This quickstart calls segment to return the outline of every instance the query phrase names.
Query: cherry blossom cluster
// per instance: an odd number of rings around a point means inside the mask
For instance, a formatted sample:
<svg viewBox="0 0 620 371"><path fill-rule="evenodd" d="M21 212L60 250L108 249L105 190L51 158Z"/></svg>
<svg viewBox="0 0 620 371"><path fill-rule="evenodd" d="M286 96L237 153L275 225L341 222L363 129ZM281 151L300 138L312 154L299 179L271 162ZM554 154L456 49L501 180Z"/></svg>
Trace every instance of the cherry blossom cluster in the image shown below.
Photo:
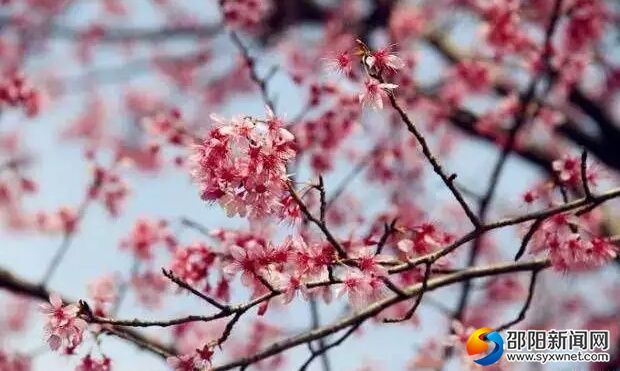
<svg viewBox="0 0 620 371"><path fill-rule="evenodd" d="M163 137L167 143L177 146L186 146L192 143L193 139L189 134L187 130L186 125L182 120L181 112L177 109L170 109L172 110L157 113L144 119L143 125L150 134L156 137Z"/></svg>
<svg viewBox="0 0 620 371"><path fill-rule="evenodd" d="M404 68L406 63L388 48L383 48L375 50L370 50L365 44L358 40L358 46L352 51L346 50L338 54L335 59L330 60L328 64L329 68L342 74L353 80L357 80L359 75L356 69L361 69L365 78L362 89L358 96L359 102L363 105L367 105L374 109L383 109L384 100L399 86L395 84L384 82L381 79L383 75L392 76L399 70Z"/></svg>
<svg viewBox="0 0 620 371"><path fill-rule="evenodd" d="M146 261L150 260L154 257L155 249L159 246L164 246L169 249L173 249L177 245L177 241L167 227L167 222L161 219L157 220L143 218L136 221L129 235L121 241L120 248L130 252L138 259Z"/></svg>
<svg viewBox="0 0 620 371"><path fill-rule="evenodd" d="M111 359L105 356L101 358L94 358L89 354L82 358L80 362L76 367L75 371L112 371L112 364Z"/></svg>
<svg viewBox="0 0 620 371"><path fill-rule="evenodd" d="M113 275L107 274L96 279L88 285L89 295L93 301L93 309L94 314L102 316L108 313L109 309L116 301L118 297L118 292L117 281Z"/></svg>
<svg viewBox="0 0 620 371"><path fill-rule="evenodd" d="M553 162L552 166L560 181L567 186L579 188L583 181L582 166L582 162L580 158L576 156L567 156ZM585 175L585 181L594 188L595 188L600 177L600 173L591 167L587 167Z"/></svg>
<svg viewBox="0 0 620 371"><path fill-rule="evenodd" d="M211 248L201 243L195 243L185 247L178 247L174 253L170 264L170 268L175 275L184 281L202 291L210 292L210 286L207 281L210 267L214 264L216 255Z"/></svg>
<svg viewBox="0 0 620 371"><path fill-rule="evenodd" d="M543 222L534 235L531 249L533 253L543 251L547 252L553 266L557 270L584 270L597 268L613 260L617 256L618 248L607 239L591 235L583 225L583 221L576 217L564 214L558 214Z"/></svg>
<svg viewBox="0 0 620 371"><path fill-rule="evenodd" d="M131 287L136 296L136 300L142 305L148 308L158 308L163 304L164 296L168 290L169 286L169 281L163 276L159 270L156 271L146 270L132 275L130 282Z"/></svg>
<svg viewBox="0 0 620 371"><path fill-rule="evenodd" d="M282 122L270 113L266 121L245 117L236 117L227 122L214 116L215 126L201 144L193 146L193 154L190 160L193 179L200 186L201 198L206 201L217 202L226 210L228 216L247 216L251 218L258 218L266 216L287 217L287 210L282 207L288 196L287 183L287 164L295 158L294 137L284 126Z"/></svg>
<svg viewBox="0 0 620 371"><path fill-rule="evenodd" d="M0 108L5 106L14 107L22 107L29 117L37 115L41 109L42 99L42 93L34 87L21 73L15 73L0 79Z"/></svg>
<svg viewBox="0 0 620 371"><path fill-rule="evenodd" d="M63 347L67 353L71 353L82 342L84 332L88 324L78 316L80 308L75 304L63 305L62 299L55 293L50 296L49 302L40 306L41 310L46 317L45 332L47 343L52 350L56 351Z"/></svg>
<svg viewBox="0 0 620 371"><path fill-rule="evenodd" d="M129 194L129 187L120 177L118 173L112 170L109 170L95 164L93 171L93 180L88 192L88 198L95 200L100 200L110 215L115 217L119 215L122 206L126 200Z"/></svg>

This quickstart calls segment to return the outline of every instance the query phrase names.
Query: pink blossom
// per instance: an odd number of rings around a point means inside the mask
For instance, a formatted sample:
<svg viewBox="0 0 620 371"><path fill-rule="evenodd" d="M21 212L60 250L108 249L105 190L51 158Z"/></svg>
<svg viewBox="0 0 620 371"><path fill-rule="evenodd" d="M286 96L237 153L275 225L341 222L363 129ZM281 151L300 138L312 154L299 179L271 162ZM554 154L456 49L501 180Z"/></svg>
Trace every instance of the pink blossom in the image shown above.
<svg viewBox="0 0 620 371"><path fill-rule="evenodd" d="M374 275L374 276L383 277L387 276L387 269L378 262L385 260L385 257L381 255L375 255L375 250L374 246L364 246L356 248L354 252L350 256L357 261L357 265L360 270L367 274Z"/></svg>
<svg viewBox="0 0 620 371"><path fill-rule="evenodd" d="M29 116L34 116L38 114L40 110L42 102L42 97L41 92L35 89L21 73L15 73L5 77L0 77L0 109L4 106L18 107L22 107Z"/></svg>
<svg viewBox="0 0 620 371"><path fill-rule="evenodd" d="M384 283L380 278L369 275L357 270L347 269L342 276L342 282L337 290L337 297L341 297L346 293L350 304L356 311L384 297L386 293Z"/></svg>
<svg viewBox="0 0 620 371"><path fill-rule="evenodd" d="M83 333L88 324L82 319L78 317L79 309L77 305L73 304L64 306L59 295L55 294L50 294L49 304L41 304L40 307L42 313L46 315L47 321L44 328L48 343L51 349L55 351L59 349L63 345L68 348L76 348L82 341Z"/></svg>
<svg viewBox="0 0 620 371"><path fill-rule="evenodd" d="M353 72L353 57L346 51L339 54L333 59L329 59L327 63L327 67L334 72L342 74L346 76L352 76Z"/></svg>
<svg viewBox="0 0 620 371"><path fill-rule="evenodd" d="M192 285L195 285L208 278L209 269L215 260L215 255L208 246L200 243L195 243L185 247L176 249L170 265L170 267L174 274L186 282Z"/></svg>
<svg viewBox="0 0 620 371"><path fill-rule="evenodd" d="M166 360L168 364L172 369L174 371L196 371L196 365L195 356L192 354L187 354L185 355L176 356L168 357Z"/></svg>
<svg viewBox="0 0 620 371"><path fill-rule="evenodd" d="M81 359L80 363L76 367L75 371L112 371L111 361L109 357L104 356L100 359L95 359L89 354Z"/></svg>
<svg viewBox="0 0 620 371"><path fill-rule="evenodd" d="M161 306L162 298L163 294L167 291L169 281L159 272L146 271L146 272L134 275L130 280L138 301L147 307L156 308Z"/></svg>
<svg viewBox="0 0 620 371"><path fill-rule="evenodd" d="M0 371L32 371L32 363L30 357L23 355L15 353L11 354L4 351L0 349Z"/></svg>
<svg viewBox="0 0 620 371"><path fill-rule="evenodd" d="M265 121L248 118L234 118L228 122L212 117L217 124L202 144L195 146L193 154L190 160L193 178L200 185L202 198L207 201L217 201L227 212L229 216L239 215L255 218L273 215L285 217L282 201L288 196L286 166L295 156L293 145L294 137L269 110L268 117Z"/></svg>
<svg viewBox="0 0 620 371"><path fill-rule="evenodd" d="M278 273L276 277L276 288L283 291L283 295L282 302L286 304L290 303L294 299L295 295L299 292L306 301L309 296L308 289L302 281L300 277L293 275L282 273Z"/></svg>
<svg viewBox="0 0 620 371"><path fill-rule="evenodd" d="M106 305L114 303L117 294L116 281L112 275L104 275L91 282L88 287L90 296L95 302L97 308L104 308Z"/></svg>
<svg viewBox="0 0 620 371"><path fill-rule="evenodd" d="M388 48L385 48L370 52L370 55L365 58L365 62L370 69L375 69L381 71L394 72L405 67L405 63L399 57L394 54L391 54Z"/></svg>
<svg viewBox="0 0 620 371"><path fill-rule="evenodd" d="M260 245L256 243L249 243L245 249L239 246L235 245L230 248L230 252L233 260L224 267L224 273L233 276L238 272L242 272L241 281L246 287L255 287L257 284L256 274L261 266L259 262L260 259L263 254L263 251Z"/></svg>
<svg viewBox="0 0 620 371"><path fill-rule="evenodd" d="M130 235L122 240L120 245L122 249L130 250L138 259L145 260L153 259L154 249L158 244L163 244L170 248L174 247L176 243L175 239L167 228L167 223L163 220L153 220L143 218L136 221L130 233Z"/></svg>
<svg viewBox="0 0 620 371"><path fill-rule="evenodd" d="M414 38L420 34L423 30L427 19L424 11L418 7L405 4L397 6L392 12L390 17L389 28L390 32L397 41Z"/></svg>
<svg viewBox="0 0 620 371"><path fill-rule="evenodd" d="M389 92L390 92L398 87L397 85L388 83L380 83L374 79L370 78L365 81L364 89L365 88L364 92L359 94L359 102L363 105L369 104L374 110L383 109L383 99L388 97Z"/></svg>

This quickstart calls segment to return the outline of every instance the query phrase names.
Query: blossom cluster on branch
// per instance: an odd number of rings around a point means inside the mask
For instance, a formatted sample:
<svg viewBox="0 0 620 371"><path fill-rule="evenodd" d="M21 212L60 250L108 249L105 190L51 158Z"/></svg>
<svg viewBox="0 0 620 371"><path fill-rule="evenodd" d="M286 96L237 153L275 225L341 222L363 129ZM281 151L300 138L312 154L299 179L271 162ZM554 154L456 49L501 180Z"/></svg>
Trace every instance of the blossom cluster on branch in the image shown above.
<svg viewBox="0 0 620 371"><path fill-rule="evenodd" d="M620 69L617 38L620 7L612 0L325 1L313 0L217 0L184 2L149 0L137 5L111 0L90 4L68 1L0 0L0 255L0 370L27 371L48 367L38 356L51 350L67 370L86 371L164 367L177 371L269 370L352 369L363 359L361 370L475 368L464 344L475 328L581 328L610 330L610 361L595 368L618 368L620 333L617 322L620 178ZM363 343L385 328L416 333L399 343L386 338ZM46 344L41 350L20 346L34 326ZM136 361L119 356L121 346L134 346L153 357ZM334 356L344 342L357 342L351 353ZM393 348L394 359L386 359L378 344ZM306 353L288 351L304 344Z"/></svg>

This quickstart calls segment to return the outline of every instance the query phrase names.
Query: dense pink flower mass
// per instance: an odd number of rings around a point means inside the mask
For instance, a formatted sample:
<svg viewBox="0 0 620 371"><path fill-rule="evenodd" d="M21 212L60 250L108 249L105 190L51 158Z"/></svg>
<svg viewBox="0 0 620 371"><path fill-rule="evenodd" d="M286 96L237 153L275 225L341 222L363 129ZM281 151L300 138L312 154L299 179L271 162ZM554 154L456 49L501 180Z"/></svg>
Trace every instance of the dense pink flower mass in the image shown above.
<svg viewBox="0 0 620 371"><path fill-rule="evenodd" d="M202 200L218 202L226 211L228 216L247 216L251 218L258 218L272 215L283 218L287 216L282 207L287 195L287 165L295 156L294 137L283 125L281 121L270 112L266 121L247 117L235 117L228 121L212 116L215 126L201 144L194 147L191 162L193 179L200 185Z"/></svg>
<svg viewBox="0 0 620 371"><path fill-rule="evenodd" d="M49 300L49 304L41 304L40 308L42 313L46 316L47 322L45 326L45 333L48 345L54 351L58 350L63 346L68 349L74 349L83 341L83 334L88 324L82 319L78 317L79 308L76 304L63 305L62 299L56 294L52 294Z"/></svg>
<svg viewBox="0 0 620 371"><path fill-rule="evenodd" d="M620 170L620 4L617 0L145 0L138 1L0 0L0 371L229 370L285 371L290 370L481 370L465 345L475 328L494 328L507 342L509 329L609 330L609 346L596 352L600 362L577 366L600 370L619 370ZM484 370L512 370L506 356Z"/></svg>

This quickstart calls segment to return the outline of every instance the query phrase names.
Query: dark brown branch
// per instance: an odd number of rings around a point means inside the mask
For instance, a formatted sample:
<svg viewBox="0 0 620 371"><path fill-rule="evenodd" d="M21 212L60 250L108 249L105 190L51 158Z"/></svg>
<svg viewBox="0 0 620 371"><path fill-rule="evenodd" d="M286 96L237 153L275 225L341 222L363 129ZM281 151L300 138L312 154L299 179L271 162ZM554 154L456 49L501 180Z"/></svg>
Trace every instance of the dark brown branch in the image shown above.
<svg viewBox="0 0 620 371"><path fill-rule="evenodd" d="M397 218L396 218L388 225L389 224L384 224L384 232L381 237L377 244L375 255L377 255L381 254L384 247L387 241L391 235L395 230L396 222L397 222Z"/></svg>
<svg viewBox="0 0 620 371"><path fill-rule="evenodd" d="M320 199L320 221L324 224L326 223L325 219L326 211L326 195L323 177L319 175L319 182L318 186L314 187L319 191Z"/></svg>
<svg viewBox="0 0 620 371"><path fill-rule="evenodd" d="M477 229L473 230L450 244L436 251L409 261L409 262L389 268L389 273L398 273L428 262L434 262L444 256L448 255L462 245L475 239L484 233L492 230L501 228L539 219L544 219L565 212L573 211L577 214L596 207L609 200L620 197L620 188L616 188L592 197L590 200L583 198L566 203L561 205L530 213L510 218L501 219L495 222L485 224Z"/></svg>
<svg viewBox="0 0 620 371"><path fill-rule="evenodd" d="M580 165L581 172L581 177L583 189L585 194L586 198L590 198L592 197L592 193L589 184L587 172L587 156L588 152L584 149L582 152L581 157L581 167Z"/></svg>
<svg viewBox="0 0 620 371"><path fill-rule="evenodd" d="M374 303L360 312L327 326L317 329L277 342L261 351L249 356L240 358L231 362L213 368L212 371L223 371L245 366L251 364L280 353L286 350L335 333L376 315L386 308L420 293L423 283L420 283L406 289L407 298L402 298L395 295ZM492 266L471 268L455 274L442 276L428 281L427 292L457 282L476 278L546 268L550 263L546 260L536 260L524 263L518 263L500 264Z"/></svg>
<svg viewBox="0 0 620 371"><path fill-rule="evenodd" d="M217 341L217 344L221 349L221 345L229 338L236 323L240 320L241 316L245 313L245 310L241 311L238 311L234 316L227 324L221 336Z"/></svg>
<svg viewBox="0 0 620 371"><path fill-rule="evenodd" d="M18 278L8 271L0 268L0 288L7 290L15 294L27 296L42 301L49 301L50 291L43 286ZM140 333L130 329L125 329L114 327L103 329L104 332L117 336L126 340L143 349L145 349L165 358L176 353L175 349L166 345L162 344L156 340L148 338ZM74 300L63 298L64 303L76 302Z"/></svg>

